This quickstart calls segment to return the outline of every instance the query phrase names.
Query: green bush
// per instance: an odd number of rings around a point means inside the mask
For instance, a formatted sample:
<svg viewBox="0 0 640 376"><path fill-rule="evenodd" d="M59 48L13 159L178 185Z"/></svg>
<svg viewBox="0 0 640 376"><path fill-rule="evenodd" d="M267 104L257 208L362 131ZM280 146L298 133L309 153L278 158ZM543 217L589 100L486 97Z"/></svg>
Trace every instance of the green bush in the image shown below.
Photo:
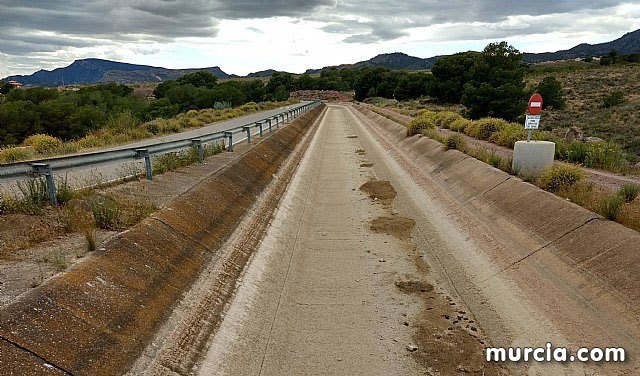
<svg viewBox="0 0 640 376"><path fill-rule="evenodd" d="M27 160L34 158L34 154L32 148L18 147L13 147L9 148L0 149L0 163L11 163L20 161Z"/></svg>
<svg viewBox="0 0 640 376"><path fill-rule="evenodd" d="M449 129L452 123L457 120L462 119L462 116L457 113L450 111L441 111L436 113L434 118L435 126L442 128Z"/></svg>
<svg viewBox="0 0 640 376"><path fill-rule="evenodd" d="M608 142L597 142L587 144L589 148L585 158L584 163L587 167L591 167L600 168L612 171L616 171L619 170L625 166L627 161L623 152L619 145Z"/></svg>
<svg viewBox="0 0 640 376"><path fill-rule="evenodd" d="M621 104L624 103L625 99L624 98L624 94L620 91L614 91L603 97L603 106L604 108L608 108L616 106Z"/></svg>
<svg viewBox="0 0 640 376"><path fill-rule="evenodd" d="M140 124L140 121L135 117L131 111L128 110L123 112L118 113L109 117L106 124L106 128L112 130L118 131L135 128Z"/></svg>
<svg viewBox="0 0 640 376"><path fill-rule="evenodd" d="M562 189L566 189L571 187L580 181L586 178L586 173L578 167L562 164L554 166L542 175L539 179L540 186L544 189L551 192L557 192Z"/></svg>
<svg viewBox="0 0 640 376"><path fill-rule="evenodd" d="M460 118L460 119L455 120L449 125L449 129L459 132L464 132L465 128L467 128L471 123L472 125L472 121L464 118Z"/></svg>
<svg viewBox="0 0 640 376"><path fill-rule="evenodd" d="M516 141L525 140L527 139L527 132L524 127L518 124L514 123L508 123L503 127L496 132L491 135L489 141L498 145L510 148L514 147Z"/></svg>
<svg viewBox="0 0 640 376"><path fill-rule="evenodd" d="M117 230L118 218L120 213L120 209L116 202L108 199L101 199L92 202L90 206L94 219L96 226L103 229L112 230Z"/></svg>
<svg viewBox="0 0 640 376"><path fill-rule="evenodd" d="M35 134L25 139L23 143L24 146L31 146L36 153L41 154L51 154L61 147L63 143L60 139L49 135L43 134Z"/></svg>
<svg viewBox="0 0 640 376"><path fill-rule="evenodd" d="M575 141L567 144L566 156L566 160L573 163L579 163L583 164L586 160L590 149L589 145L581 141Z"/></svg>
<svg viewBox="0 0 640 376"><path fill-rule="evenodd" d="M610 220L615 221L619 214L625 202L623 197L617 195L611 196L604 199L600 204L600 214Z"/></svg>
<svg viewBox="0 0 640 376"><path fill-rule="evenodd" d="M462 135L456 134L449 136L446 140L445 144L445 148L448 150L459 150L464 151L466 148L466 143Z"/></svg>
<svg viewBox="0 0 640 376"><path fill-rule="evenodd" d="M492 118L484 118L473 122L471 126L470 126L465 129L465 133L472 137L474 137L483 140L489 140L493 134L497 132L501 129L507 128L510 124L508 122L502 119Z"/></svg>
<svg viewBox="0 0 640 376"><path fill-rule="evenodd" d="M429 111L420 111L417 116L410 121L407 127L407 131L406 135L409 137L420 133L426 129L435 128L435 112Z"/></svg>
<svg viewBox="0 0 640 376"><path fill-rule="evenodd" d="M640 193L640 186L630 183L628 183L623 185L618 191L618 196L622 197L623 198L625 202L630 203L636 199L636 198Z"/></svg>

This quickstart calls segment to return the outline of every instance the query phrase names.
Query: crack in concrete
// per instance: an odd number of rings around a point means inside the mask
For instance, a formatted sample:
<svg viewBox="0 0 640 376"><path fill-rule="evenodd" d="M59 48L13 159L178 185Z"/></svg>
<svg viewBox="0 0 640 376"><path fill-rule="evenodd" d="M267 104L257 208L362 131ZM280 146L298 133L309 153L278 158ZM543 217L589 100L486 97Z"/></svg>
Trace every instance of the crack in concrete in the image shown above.
<svg viewBox="0 0 640 376"><path fill-rule="evenodd" d="M486 195L488 193L495 189L506 182L511 179L511 176L507 176L504 180L487 190L464 202L463 206L470 204L470 203L479 199Z"/></svg>
<svg viewBox="0 0 640 376"><path fill-rule="evenodd" d="M571 233L576 231L581 228L594 221L599 219L596 217L592 217L582 224L566 232L560 236L537 249L509 265L493 275L481 281L482 284L492 279L519 264L524 261L530 257L547 248Z"/></svg>
<svg viewBox="0 0 640 376"><path fill-rule="evenodd" d="M66 375L74 376L74 374L62 367L50 361L44 357L26 347L19 344L15 342L10 340L2 335L0 335L0 340L4 341L10 345L18 349L28 353L32 355L45 363L45 367L49 365L58 370L62 372Z"/></svg>

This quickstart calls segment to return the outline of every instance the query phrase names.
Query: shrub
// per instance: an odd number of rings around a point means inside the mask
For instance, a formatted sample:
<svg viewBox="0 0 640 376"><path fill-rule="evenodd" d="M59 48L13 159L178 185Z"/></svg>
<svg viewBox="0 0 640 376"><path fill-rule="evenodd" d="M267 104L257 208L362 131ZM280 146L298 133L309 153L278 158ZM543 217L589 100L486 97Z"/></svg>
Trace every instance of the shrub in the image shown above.
<svg viewBox="0 0 640 376"><path fill-rule="evenodd" d="M43 207L47 205L49 201L49 199L46 182L43 178L36 178L17 182L18 188L22 194L22 198L19 202L22 211L32 214L38 214L42 211Z"/></svg>
<svg viewBox="0 0 640 376"><path fill-rule="evenodd" d="M620 170L626 163L626 159L620 146L609 142L597 142L588 144L588 149L584 162L587 167L592 167L605 169L613 171Z"/></svg>
<svg viewBox="0 0 640 376"><path fill-rule="evenodd" d="M423 130L431 128L435 128L435 113L431 111L421 111L417 116L410 121L407 127L407 137L409 137L418 134Z"/></svg>
<svg viewBox="0 0 640 376"><path fill-rule="evenodd" d="M624 98L624 94L620 91L614 91L603 97L603 106L604 108L608 108L616 106L621 104L624 103L625 99Z"/></svg>
<svg viewBox="0 0 640 376"><path fill-rule="evenodd" d="M23 141L23 146L31 146L36 153L43 154L50 154L54 153L57 149L61 147L63 143L60 139L49 135L43 134L36 134L31 136L30 136Z"/></svg>
<svg viewBox="0 0 640 376"><path fill-rule="evenodd" d="M449 125L449 129L459 132L463 132L465 128L469 126L472 122L473 121L464 118L460 118L460 119L455 120Z"/></svg>
<svg viewBox="0 0 640 376"><path fill-rule="evenodd" d="M137 127L140 122L133 114L131 111L128 110L114 115L110 116L106 124L106 127L117 131L122 130L131 129Z"/></svg>
<svg viewBox="0 0 640 376"><path fill-rule="evenodd" d="M120 209L116 202L112 200L105 199L102 199L91 202L91 209L94 219L96 226L103 229L114 230L117 228L118 220Z"/></svg>
<svg viewBox="0 0 640 376"><path fill-rule="evenodd" d="M104 146L105 146L104 140L105 139L101 137L97 137L99 136L94 134L89 134L79 139L76 143L81 149L89 149L98 148Z"/></svg>
<svg viewBox="0 0 640 376"><path fill-rule="evenodd" d="M440 111L435 114L434 118L435 126L447 129L449 129L452 123L457 120L462 119L462 116L457 113L450 111Z"/></svg>
<svg viewBox="0 0 640 376"><path fill-rule="evenodd" d="M560 164L554 166L542 175L539 179L540 186L544 189L551 192L556 192L562 189L566 189L571 187L580 181L586 178L586 173L579 168L571 165Z"/></svg>
<svg viewBox="0 0 640 376"><path fill-rule="evenodd" d="M444 144L446 143L447 137L442 134L439 130L434 127L432 128L427 128L422 130L422 135L429 138Z"/></svg>
<svg viewBox="0 0 640 376"><path fill-rule="evenodd" d="M587 156L589 153L589 145L581 141L575 141L567 144L566 155L566 160L573 163L579 163L583 164L587 158Z"/></svg>
<svg viewBox="0 0 640 376"><path fill-rule="evenodd" d="M623 198L625 202L630 203L636 199L636 198L640 193L640 186L630 183L628 183L623 185L618 191L618 196L622 197Z"/></svg>
<svg viewBox="0 0 640 376"><path fill-rule="evenodd" d="M449 150L453 149L454 150L460 150L462 151L466 149L466 143L462 135L451 135L446 139L445 146L446 149Z"/></svg>
<svg viewBox="0 0 640 376"><path fill-rule="evenodd" d="M492 134L488 141L492 141L491 142L501 146L512 148L514 147L516 141L526 140L527 136L527 132L524 127L518 124L514 123L507 123L503 128Z"/></svg>
<svg viewBox="0 0 640 376"><path fill-rule="evenodd" d="M605 198L600 205L600 213L605 217L610 220L615 221L622 208L624 204L624 198L616 195Z"/></svg>
<svg viewBox="0 0 640 376"><path fill-rule="evenodd" d="M498 155L492 150L488 157L487 162L487 163L496 168L500 168L503 163L503 161L502 157Z"/></svg>
<svg viewBox="0 0 640 376"><path fill-rule="evenodd" d="M484 118L479 120L472 123L469 127L465 128L465 133L472 137L474 137L483 140L489 140L493 134L500 130L508 127L509 123L504 120L495 118Z"/></svg>
<svg viewBox="0 0 640 376"><path fill-rule="evenodd" d="M8 148L0 149L0 163L10 163L32 159L34 156L33 150L31 148L19 147L12 147Z"/></svg>

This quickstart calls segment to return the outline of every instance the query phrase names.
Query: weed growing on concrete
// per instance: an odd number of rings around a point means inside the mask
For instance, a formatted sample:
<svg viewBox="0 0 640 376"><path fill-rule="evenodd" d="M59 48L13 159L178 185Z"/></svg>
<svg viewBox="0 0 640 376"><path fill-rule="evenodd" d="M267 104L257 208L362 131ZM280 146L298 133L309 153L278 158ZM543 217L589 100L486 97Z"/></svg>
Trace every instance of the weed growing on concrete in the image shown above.
<svg viewBox="0 0 640 376"><path fill-rule="evenodd" d="M630 203L633 202L640 193L640 186L630 183L628 183L621 187L618 192L618 195L623 198L626 203Z"/></svg>
<svg viewBox="0 0 640 376"><path fill-rule="evenodd" d="M83 230L83 234L85 238L86 242L86 251L87 253L94 252L96 249L96 232L93 226L86 226ZM82 254L80 255L75 255L79 258L85 255Z"/></svg>
<svg viewBox="0 0 640 376"><path fill-rule="evenodd" d="M46 181L42 178L35 178L24 181L17 182L18 189L19 189L23 197L19 201L19 207L23 212L33 214L40 214L45 205L47 205L49 198L47 190Z"/></svg>
<svg viewBox="0 0 640 376"><path fill-rule="evenodd" d="M59 205L63 205L68 202L74 198L74 191L71 187L68 182L68 178L65 174L65 178L59 178L56 184L56 195L57 201Z"/></svg>
<svg viewBox="0 0 640 376"><path fill-rule="evenodd" d="M59 250L54 251L52 255L51 262L52 264L58 272L61 272L67 269L68 265L66 258L62 249L57 249Z"/></svg>
<svg viewBox="0 0 640 376"><path fill-rule="evenodd" d="M136 199L122 200L116 199L121 210L120 211L120 216L118 220L118 225L125 228L133 226L147 217L158 209L156 205L145 198L140 198Z"/></svg>
<svg viewBox="0 0 640 376"><path fill-rule="evenodd" d="M91 203L91 208L95 223L97 227L102 229L113 230L117 229L118 222L118 218L120 213L120 208L117 203L113 201L108 199L102 200L97 200Z"/></svg>

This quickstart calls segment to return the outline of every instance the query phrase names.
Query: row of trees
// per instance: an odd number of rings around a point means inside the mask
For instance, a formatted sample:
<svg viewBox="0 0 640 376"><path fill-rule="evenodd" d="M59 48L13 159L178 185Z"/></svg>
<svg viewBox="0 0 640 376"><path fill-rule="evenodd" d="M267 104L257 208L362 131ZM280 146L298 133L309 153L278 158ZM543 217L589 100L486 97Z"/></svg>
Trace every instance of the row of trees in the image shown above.
<svg viewBox="0 0 640 376"><path fill-rule="evenodd" d="M124 85L106 84L83 88L77 91L67 91L61 92L56 89L39 87L27 89L11 90L5 95L4 100L0 107L0 145L8 145L17 144L30 135L38 133L45 133L63 139L74 139L82 136L105 125L109 118L115 114L128 111L142 118L147 110L145 102L132 96L133 89Z"/></svg>
<svg viewBox="0 0 640 376"><path fill-rule="evenodd" d="M470 118L490 116L513 120L522 115L526 104L526 94L524 76L527 67L521 62L521 53L505 42L489 44L482 52L466 52L444 57L436 62L430 74L425 72L394 71L380 67L357 69L330 69L322 71L319 76L302 75L297 77L289 73L277 72L266 83L260 80L233 80L221 82L211 73L201 71L189 74L175 80L159 83L154 92L156 100L148 102L133 96L131 88L124 85L110 84L89 86L74 92L43 88L12 90L4 84L0 88L7 93L0 107L0 145L17 144L33 133L45 133L64 139L78 138L105 125L113 116L126 111L140 121L162 117L167 118L188 110L242 105L248 102L277 101L287 100L292 90L323 90L354 91L356 100L361 101L372 96L405 100L428 96L445 103L465 104ZM560 83L552 79L545 79L537 89L544 92L545 104L560 108L564 105Z"/></svg>

